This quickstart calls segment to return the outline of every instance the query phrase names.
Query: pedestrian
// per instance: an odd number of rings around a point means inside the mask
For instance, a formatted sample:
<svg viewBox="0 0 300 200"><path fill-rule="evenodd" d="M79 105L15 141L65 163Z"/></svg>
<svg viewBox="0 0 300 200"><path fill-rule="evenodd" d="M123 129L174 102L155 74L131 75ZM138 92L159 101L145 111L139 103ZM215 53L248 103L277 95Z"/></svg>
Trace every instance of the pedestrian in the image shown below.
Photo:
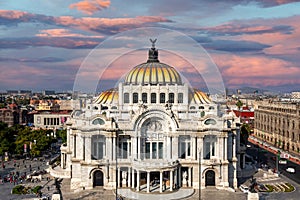
<svg viewBox="0 0 300 200"><path fill-rule="evenodd" d="M51 189L49 188L51 187L47 186L48 191Z"/></svg>

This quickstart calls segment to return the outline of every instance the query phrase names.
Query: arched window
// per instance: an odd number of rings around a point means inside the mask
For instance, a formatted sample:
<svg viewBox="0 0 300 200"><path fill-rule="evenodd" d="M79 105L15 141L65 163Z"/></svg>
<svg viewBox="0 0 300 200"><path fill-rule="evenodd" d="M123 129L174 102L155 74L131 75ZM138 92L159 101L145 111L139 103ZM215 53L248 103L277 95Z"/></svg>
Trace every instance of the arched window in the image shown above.
<svg viewBox="0 0 300 200"><path fill-rule="evenodd" d="M195 110L197 108L195 106L191 106L190 108L191 110Z"/></svg>
<svg viewBox="0 0 300 200"><path fill-rule="evenodd" d="M210 105L209 110L214 110L214 108L215 107L211 106Z"/></svg>
<svg viewBox="0 0 300 200"><path fill-rule="evenodd" d="M97 118L93 120L92 123L94 125L99 125L97 124L101 125L105 124L104 120L101 119L101 118Z"/></svg>
<svg viewBox="0 0 300 200"><path fill-rule="evenodd" d="M207 125L215 125L216 123L217 122L213 119L209 119L205 120L204 124Z"/></svg>
<svg viewBox="0 0 300 200"><path fill-rule="evenodd" d="M199 106L199 109L204 109L204 106Z"/></svg>

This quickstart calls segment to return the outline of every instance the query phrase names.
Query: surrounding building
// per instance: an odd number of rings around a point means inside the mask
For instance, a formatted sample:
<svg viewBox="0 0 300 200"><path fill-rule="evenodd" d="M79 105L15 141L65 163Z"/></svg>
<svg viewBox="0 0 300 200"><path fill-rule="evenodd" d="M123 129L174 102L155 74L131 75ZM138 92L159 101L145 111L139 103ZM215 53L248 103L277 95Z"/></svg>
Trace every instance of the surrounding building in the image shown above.
<svg viewBox="0 0 300 200"><path fill-rule="evenodd" d="M70 113L67 112L53 113L48 112L50 113L45 112L47 113L38 113L34 114L34 122L33 124L35 128L50 129L54 129L65 128L65 125L67 120L70 116Z"/></svg>
<svg viewBox="0 0 300 200"><path fill-rule="evenodd" d="M282 149L282 150L290 152L300 156L300 106L298 103L274 101L266 100L264 101L257 101L255 107L255 117L254 136L260 139L265 142L275 146Z"/></svg>
<svg viewBox="0 0 300 200"><path fill-rule="evenodd" d="M158 61L158 51L153 45L149 52L148 61L138 65L128 72L124 80L119 83L118 87L101 93L97 98L84 100L78 109L74 110L67 124L67 143L61 146L61 166L49 170L52 175L58 177L71 178L71 190L91 189L97 186L103 186L107 189L113 189L117 187L128 187L137 192L148 192L157 191L162 193L166 191L172 191L180 187L203 188L210 186L215 186L220 189L232 190L237 188L237 174L240 169L236 153L239 145L239 119L232 113L222 112L220 104L212 102L206 94L198 90L191 88L188 84L183 82L180 74L172 67Z"/></svg>

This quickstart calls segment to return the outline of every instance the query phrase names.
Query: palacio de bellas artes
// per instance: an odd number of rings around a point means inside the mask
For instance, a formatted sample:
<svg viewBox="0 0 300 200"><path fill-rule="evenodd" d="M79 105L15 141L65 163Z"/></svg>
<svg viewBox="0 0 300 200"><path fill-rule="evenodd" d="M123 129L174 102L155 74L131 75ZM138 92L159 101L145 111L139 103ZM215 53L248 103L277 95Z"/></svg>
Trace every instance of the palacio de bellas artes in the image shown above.
<svg viewBox="0 0 300 200"><path fill-rule="evenodd" d="M209 186L213 186L218 189L235 191L238 185L237 181L241 170L240 161L244 155L239 153L240 137L240 126L239 119L231 112L225 111L223 103L213 101L210 95L192 87L188 84L176 68L162 62L159 57L156 41L151 39L152 45L145 54L145 62L135 66L126 74L124 80L118 83L115 88L104 91L99 96L82 101L79 107L75 109L67 122L67 143L61 146L61 165L50 170L52 174L62 178L70 178L71 182L70 186L72 191L88 190L100 186L108 190L113 190L117 188L130 188L133 192L142 193L171 193L181 188L204 189Z"/></svg>

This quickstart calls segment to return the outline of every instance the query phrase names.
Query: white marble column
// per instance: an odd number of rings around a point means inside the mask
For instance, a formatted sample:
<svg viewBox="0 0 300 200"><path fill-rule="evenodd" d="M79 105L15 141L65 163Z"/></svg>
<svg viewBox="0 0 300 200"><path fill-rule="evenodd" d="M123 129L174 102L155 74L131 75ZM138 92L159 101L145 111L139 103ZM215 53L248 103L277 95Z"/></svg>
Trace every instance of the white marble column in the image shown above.
<svg viewBox="0 0 300 200"><path fill-rule="evenodd" d="M173 159L178 159L178 136L174 136L172 139L172 159L175 160Z"/></svg>
<svg viewBox="0 0 300 200"><path fill-rule="evenodd" d="M161 194L163 191L163 173L164 172L160 171L160 190L159 190Z"/></svg>
<svg viewBox="0 0 300 200"><path fill-rule="evenodd" d="M85 139L85 158L84 158L86 162L90 162L91 160L91 150L92 152L91 143L91 136L86 136Z"/></svg>
<svg viewBox="0 0 300 200"><path fill-rule="evenodd" d="M118 175L117 173L118 181L118 188L119 186L120 188L122 179L121 174L121 170L119 166L118 171Z"/></svg>
<svg viewBox="0 0 300 200"><path fill-rule="evenodd" d="M72 130L69 126L67 129L67 142L70 142L68 143L70 144L67 143L67 152L70 152L70 146L71 140L70 139L70 135L72 131Z"/></svg>
<svg viewBox="0 0 300 200"><path fill-rule="evenodd" d="M202 150L200 151L203 152L204 148L203 150L203 137L199 137L197 138L198 142L197 141L198 145L198 149ZM201 157L200 159L202 159ZM204 154L202 154L202 155L203 155ZM198 157L198 159L199 159L199 158Z"/></svg>
<svg viewBox="0 0 300 200"><path fill-rule="evenodd" d="M197 142L197 138L193 136L192 139L192 154L193 152L192 158L196 160L197 156L196 157L197 153L197 148L196 144Z"/></svg>
<svg viewBox="0 0 300 200"><path fill-rule="evenodd" d="M191 174L192 169L190 166L188 169L188 187L191 187L192 179L192 172Z"/></svg>
<svg viewBox="0 0 300 200"><path fill-rule="evenodd" d="M141 171L137 170L137 186L136 191L140 191L140 172Z"/></svg>
<svg viewBox="0 0 300 200"><path fill-rule="evenodd" d="M112 141L112 137L107 137L106 140L106 145L107 159L112 160L113 160L113 153L114 151Z"/></svg>
<svg viewBox="0 0 300 200"><path fill-rule="evenodd" d="M173 170L171 170L170 173L170 191L173 191Z"/></svg>
<svg viewBox="0 0 300 200"><path fill-rule="evenodd" d="M132 168L128 167L128 177L127 175L128 179L127 183L129 188L130 188L131 184L131 169Z"/></svg>
<svg viewBox="0 0 300 200"><path fill-rule="evenodd" d="M150 172L147 171L147 193L150 193Z"/></svg>
<svg viewBox="0 0 300 200"><path fill-rule="evenodd" d="M117 152L115 151L116 149L116 137L112 137L112 160L115 160L116 158Z"/></svg>
<svg viewBox="0 0 300 200"><path fill-rule="evenodd" d="M132 146L131 150L132 152L131 153L132 159L137 159L137 137L133 136L135 137L131 137L131 142Z"/></svg>
<svg viewBox="0 0 300 200"><path fill-rule="evenodd" d="M137 137L138 147L138 151L137 149L138 153L137 152L138 155L138 159L141 159L141 137L139 136Z"/></svg>
<svg viewBox="0 0 300 200"><path fill-rule="evenodd" d="M224 137L224 160L227 160L227 145L228 147L227 142L227 137Z"/></svg>
<svg viewBox="0 0 300 200"><path fill-rule="evenodd" d="M172 157L171 152L172 151L171 138L169 135L166 139L166 148L165 146L166 152L166 158L167 160L171 160Z"/></svg>

